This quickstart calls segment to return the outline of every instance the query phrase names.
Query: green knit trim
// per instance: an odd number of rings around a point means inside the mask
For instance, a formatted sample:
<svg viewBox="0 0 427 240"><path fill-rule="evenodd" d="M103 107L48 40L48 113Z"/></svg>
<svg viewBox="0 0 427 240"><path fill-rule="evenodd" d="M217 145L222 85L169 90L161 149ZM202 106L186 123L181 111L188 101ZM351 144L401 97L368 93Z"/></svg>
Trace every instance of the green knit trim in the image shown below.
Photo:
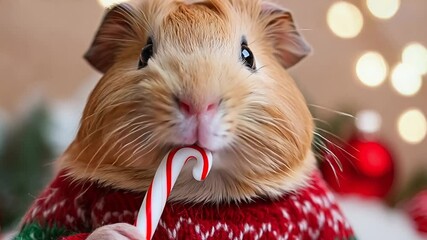
<svg viewBox="0 0 427 240"><path fill-rule="evenodd" d="M340 239L341 238L335 238L335 240L357 240L356 236L354 235L348 238L344 238Z"/></svg>
<svg viewBox="0 0 427 240"><path fill-rule="evenodd" d="M50 227L44 227L37 223L32 223L24 226L20 232L14 239L15 240L56 240L64 236L68 236L73 234L74 233L64 228L56 226L55 225Z"/></svg>

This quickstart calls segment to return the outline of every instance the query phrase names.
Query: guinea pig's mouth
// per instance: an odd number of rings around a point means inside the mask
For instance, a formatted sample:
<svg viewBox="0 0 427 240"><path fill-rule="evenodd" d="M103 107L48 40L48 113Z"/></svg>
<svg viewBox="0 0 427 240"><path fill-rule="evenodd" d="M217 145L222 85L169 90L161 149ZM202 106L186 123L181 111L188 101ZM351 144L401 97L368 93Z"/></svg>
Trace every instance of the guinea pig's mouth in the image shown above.
<svg viewBox="0 0 427 240"><path fill-rule="evenodd" d="M208 148L210 147L204 146L197 141L195 144L191 145L191 147L196 147L196 148L198 147L210 152L213 152L217 151L213 149Z"/></svg>
<svg viewBox="0 0 427 240"><path fill-rule="evenodd" d="M182 148L183 147L200 148L213 153L214 152L220 151L223 147L222 143L216 137L210 136L208 136L204 138L202 136L200 139L200 137L190 143L184 141L179 144L173 144L173 147L178 147Z"/></svg>
<svg viewBox="0 0 427 240"><path fill-rule="evenodd" d="M212 152L218 151L228 146L231 141L231 133L229 124L223 119L223 113L219 111L213 111L200 114L189 115L183 115L176 125L172 128L168 135L169 137L165 140L173 146L181 147L186 146L196 146Z"/></svg>
<svg viewBox="0 0 427 240"><path fill-rule="evenodd" d="M219 151L217 150L213 150L207 147L202 146L198 141L196 143L188 145L184 144L185 145L177 145L173 147L176 148L184 148L188 147L189 148L202 149L206 151L214 153L212 152Z"/></svg>

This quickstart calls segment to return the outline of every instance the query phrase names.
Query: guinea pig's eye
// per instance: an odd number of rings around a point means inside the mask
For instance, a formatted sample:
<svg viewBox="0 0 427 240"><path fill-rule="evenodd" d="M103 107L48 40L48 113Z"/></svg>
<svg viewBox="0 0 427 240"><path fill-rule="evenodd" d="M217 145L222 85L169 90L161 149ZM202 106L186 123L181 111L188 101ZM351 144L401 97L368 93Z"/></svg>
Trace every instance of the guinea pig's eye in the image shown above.
<svg viewBox="0 0 427 240"><path fill-rule="evenodd" d="M249 68L249 69L256 70L256 67L255 60L254 56L252 52L247 45L247 44L244 40L241 45L241 59L245 65L245 66Z"/></svg>
<svg viewBox="0 0 427 240"><path fill-rule="evenodd" d="M153 43L151 38L149 38L146 45L142 50L140 56L138 65L138 69L140 69L146 67L149 59L150 59L153 53Z"/></svg>

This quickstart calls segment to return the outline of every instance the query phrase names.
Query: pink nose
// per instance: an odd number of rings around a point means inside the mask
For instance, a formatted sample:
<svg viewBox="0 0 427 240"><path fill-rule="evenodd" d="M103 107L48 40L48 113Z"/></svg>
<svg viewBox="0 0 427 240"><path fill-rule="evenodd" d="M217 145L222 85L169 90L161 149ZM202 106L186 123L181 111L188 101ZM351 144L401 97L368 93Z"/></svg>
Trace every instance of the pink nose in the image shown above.
<svg viewBox="0 0 427 240"><path fill-rule="evenodd" d="M197 108L193 106L195 105L189 104L183 101L179 101L179 107L182 113L189 115L196 115L209 112L213 112L217 110L218 106L218 103L211 103Z"/></svg>

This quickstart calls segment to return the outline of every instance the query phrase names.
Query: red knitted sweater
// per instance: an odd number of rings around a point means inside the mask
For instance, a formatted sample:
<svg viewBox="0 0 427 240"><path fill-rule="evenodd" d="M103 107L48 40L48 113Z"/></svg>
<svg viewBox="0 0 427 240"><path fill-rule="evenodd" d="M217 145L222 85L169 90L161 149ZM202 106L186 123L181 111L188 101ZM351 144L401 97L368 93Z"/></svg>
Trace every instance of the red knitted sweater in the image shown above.
<svg viewBox="0 0 427 240"><path fill-rule="evenodd" d="M329 192L319 175L315 173L310 181L309 186L293 194L284 195L281 199L275 201L261 200L245 204L226 204L218 206L171 203L167 204L163 213L162 218L153 238L158 240L163 239L328 239L355 239L351 228L335 202L333 195ZM143 199L143 194L108 188L92 183L83 183L73 182L60 173L38 198L27 213L24 219L24 224L20 234L16 239L29 239L31 233L33 240L37 235L42 239L56 239L61 238L67 240L85 239L93 230L103 225L121 222L134 223L141 203Z"/></svg>

